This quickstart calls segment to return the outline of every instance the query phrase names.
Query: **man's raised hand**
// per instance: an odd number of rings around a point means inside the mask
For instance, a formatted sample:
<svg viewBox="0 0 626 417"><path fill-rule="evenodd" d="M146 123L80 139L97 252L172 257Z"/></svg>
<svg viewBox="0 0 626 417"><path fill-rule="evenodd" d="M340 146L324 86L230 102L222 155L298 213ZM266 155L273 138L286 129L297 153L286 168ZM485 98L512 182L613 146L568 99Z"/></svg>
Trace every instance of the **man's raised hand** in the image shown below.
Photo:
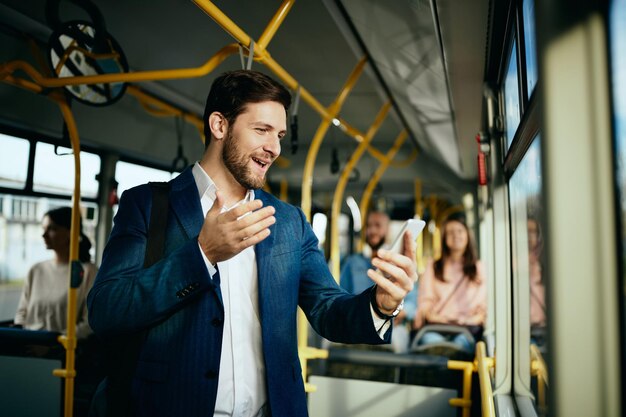
<svg viewBox="0 0 626 417"><path fill-rule="evenodd" d="M199 245L207 258L213 265L231 258L245 249L262 241L270 235L269 227L277 221L274 216L275 210L272 206L264 207L260 200L254 200L240 205L226 212L221 213L223 202L218 190L212 208L208 211L198 238Z"/></svg>

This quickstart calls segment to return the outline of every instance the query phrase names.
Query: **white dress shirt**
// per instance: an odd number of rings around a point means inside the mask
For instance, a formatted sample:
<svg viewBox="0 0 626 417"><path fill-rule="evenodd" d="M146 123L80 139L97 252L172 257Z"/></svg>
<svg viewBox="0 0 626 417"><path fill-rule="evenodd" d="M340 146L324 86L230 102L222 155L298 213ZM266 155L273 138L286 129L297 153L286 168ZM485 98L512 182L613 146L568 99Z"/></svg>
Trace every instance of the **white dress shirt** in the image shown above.
<svg viewBox="0 0 626 417"><path fill-rule="evenodd" d="M267 392L260 320L259 316L258 275L254 247L249 247L243 251L226 261L217 263L217 270L201 250L202 255L212 278L219 268L220 278L220 285L225 312L224 327L215 411L215 416L263 417L267 398ZM216 185L200 165L196 162L191 170L197 185L204 217L211 208L215 200ZM390 322L379 318L370 305L370 309L375 327L382 338L390 326ZM244 203L254 200L254 190L249 190L244 199L229 207L222 207L222 213Z"/></svg>
<svg viewBox="0 0 626 417"><path fill-rule="evenodd" d="M267 394L258 301L258 275L254 247L249 247L228 260L217 263L220 275L220 285L225 312L223 337L215 412L215 416L261 416L263 407L267 400ZM199 193L204 217L215 201L216 185L197 162L192 171ZM223 207L222 211L227 211L240 204L254 199L254 191L250 190L242 201L230 207ZM205 256L205 261L212 277L217 271Z"/></svg>

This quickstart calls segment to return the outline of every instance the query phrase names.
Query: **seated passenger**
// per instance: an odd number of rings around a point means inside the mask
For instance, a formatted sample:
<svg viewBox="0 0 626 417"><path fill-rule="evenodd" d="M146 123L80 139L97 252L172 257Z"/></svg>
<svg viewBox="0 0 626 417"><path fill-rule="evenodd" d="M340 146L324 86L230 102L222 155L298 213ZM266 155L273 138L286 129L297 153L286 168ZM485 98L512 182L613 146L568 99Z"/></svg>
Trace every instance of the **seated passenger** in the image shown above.
<svg viewBox="0 0 626 417"><path fill-rule="evenodd" d="M486 277L481 262L478 260L470 234L463 218L459 216L447 218L442 227L442 257L434 262L429 262L423 275L419 280L418 307L414 322L415 328L419 329L428 324L454 325L467 327L475 337L480 337L485 320L487 307L486 288ZM463 350L469 353L474 353L474 343L465 333L448 333L428 331L422 335L418 341L419 346L448 341L456 344Z"/></svg>
<svg viewBox="0 0 626 417"><path fill-rule="evenodd" d="M67 318L67 300L70 272L69 254L70 249L71 207L61 207L47 212L42 219L43 237L46 248L54 251L54 258L40 262L32 266L24 283L23 289L14 321L16 327L22 327L29 330L45 330L65 333ZM87 319L86 297L89 290L93 284L97 270L95 265L91 263L89 251L91 244L88 238L83 233L81 220L80 229L79 258L82 263L84 271L83 281L77 291L77 320L76 335L78 339L86 338L91 332Z"/></svg>
<svg viewBox="0 0 626 417"><path fill-rule="evenodd" d="M340 286L353 294L358 294L371 287L374 283L367 275L367 269L375 269L372 265L371 259L375 257L378 251L385 243L389 228L389 218L387 214L381 211L372 210L367 215L365 235L367 244L371 250L370 254L363 253L353 254L346 258L342 266L340 278ZM416 311L417 289L415 285L413 290L406 295L404 302L404 309L394 318L394 329L391 342L392 348L396 353L404 353L408 350L409 340L409 329L405 326L412 322Z"/></svg>

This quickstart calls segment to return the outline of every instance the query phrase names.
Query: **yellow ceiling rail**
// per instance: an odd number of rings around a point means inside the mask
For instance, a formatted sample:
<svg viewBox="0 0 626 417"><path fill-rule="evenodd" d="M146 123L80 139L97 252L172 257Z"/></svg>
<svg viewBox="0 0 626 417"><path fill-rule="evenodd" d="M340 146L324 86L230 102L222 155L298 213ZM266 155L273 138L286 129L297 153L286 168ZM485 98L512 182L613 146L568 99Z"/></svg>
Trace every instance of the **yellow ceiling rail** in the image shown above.
<svg viewBox="0 0 626 417"><path fill-rule="evenodd" d="M440 225L451 215L455 213L460 213L464 212L464 207L461 205L453 205L455 206L450 206L445 209L442 211L438 212L436 219L437 224Z"/></svg>
<svg viewBox="0 0 626 417"><path fill-rule="evenodd" d="M390 162L403 144L408 136L408 132L404 129L396 138L390 150L388 151L383 160L370 179L362 195L360 203L360 210L362 221L362 225L360 237L357 250L359 253L362 252L366 231L366 225L367 215L372 195L375 188L383 174L386 170Z"/></svg>
<svg viewBox="0 0 626 417"><path fill-rule="evenodd" d="M408 166L414 162L418 155L418 149L414 147L410 155L402 161L390 161L389 166L395 168L404 168Z"/></svg>
<svg viewBox="0 0 626 417"><path fill-rule="evenodd" d="M391 107L391 103L387 102L382 107L361 143L357 147L350 157L348 162L342 172L334 193L331 210L331 233L330 237L331 241L330 257L331 263L331 271L336 281L339 282L340 274L340 259L339 236L339 217L345 189L350 175L366 149L367 146L374 136L384 121Z"/></svg>
<svg viewBox="0 0 626 417"><path fill-rule="evenodd" d="M71 77L51 78L44 77L28 63L21 61L13 61L8 63L0 64L0 80L6 74L10 74L18 70L20 70L24 72L39 85L50 88L71 85L92 84L126 82L136 82L175 79L196 78L204 76L211 72L229 56L239 51L237 44L229 44L221 49L200 67L177 69L144 71L110 74Z"/></svg>
<svg viewBox="0 0 626 417"><path fill-rule="evenodd" d="M301 197L301 207L308 221L311 222L311 202L313 174L315 163L321 144L334 116L338 114L346 98L353 88L362 73L367 60L364 56L355 67L337 97L329 107L328 113L329 117L324 117L321 122L310 144L306 159L303 173Z"/></svg>
<svg viewBox="0 0 626 417"><path fill-rule="evenodd" d="M289 12L295 1L296 0L285 0L281 5L273 17L260 37L256 45L255 44L255 49L259 48L264 51L286 17Z"/></svg>
<svg viewBox="0 0 626 417"><path fill-rule="evenodd" d="M359 143L363 141L364 135L361 131L350 124L340 117L336 117L339 122L339 128L345 132L349 136L353 137ZM370 145L367 146L367 150L370 155L382 163L385 159L385 154Z"/></svg>
<svg viewBox="0 0 626 417"><path fill-rule="evenodd" d="M273 59L265 48L286 16L295 0L285 0L266 28L259 41L254 46L254 60L264 64L277 76L281 79L286 86L294 91L300 88L301 98L308 104L322 117L323 121L330 121L338 115L338 110L334 113L332 105L326 108L318 101L285 70ZM192 0L199 7L226 31L249 50L252 39L209 0ZM345 121L338 118L341 123L340 127L350 136L359 142L363 140L364 135ZM307 193L303 191L303 199L302 209L310 222L310 196L306 197ZM367 149L372 156L381 161L384 159L384 154L369 145ZM344 102L349 90L344 88L334 102Z"/></svg>
<svg viewBox="0 0 626 417"><path fill-rule="evenodd" d="M194 114L186 112L151 95L135 85L129 85L126 92L133 96L143 105L146 110L150 112L154 111L161 112L165 115L170 116L180 116L187 122L193 125L202 133L204 128L204 123L201 118Z"/></svg>

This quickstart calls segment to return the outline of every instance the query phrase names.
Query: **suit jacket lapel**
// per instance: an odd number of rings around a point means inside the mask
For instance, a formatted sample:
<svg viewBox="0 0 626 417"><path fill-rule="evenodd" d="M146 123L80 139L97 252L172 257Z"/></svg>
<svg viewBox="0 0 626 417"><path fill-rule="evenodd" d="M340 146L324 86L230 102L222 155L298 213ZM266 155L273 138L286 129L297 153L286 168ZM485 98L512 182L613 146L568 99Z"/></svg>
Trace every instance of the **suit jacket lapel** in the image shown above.
<svg viewBox="0 0 626 417"><path fill-rule="evenodd" d="M256 245L255 248L258 275L259 301L259 312L262 321L263 315L263 301L270 300L272 295L270 287L270 282L272 249L274 245L274 241L276 224L270 226L270 235L265 239ZM268 195L263 190L255 190L255 196L262 201L265 208L269 203Z"/></svg>
<svg viewBox="0 0 626 417"><path fill-rule="evenodd" d="M190 167L179 175L178 177L171 181L171 190L170 199L172 208L188 239L198 235L204 221L200 200L196 185Z"/></svg>
<svg viewBox="0 0 626 417"><path fill-rule="evenodd" d="M192 173L191 168L186 168L178 177L171 181L171 188L170 199L172 210L174 213L183 229L187 239L191 239L198 236L204 221L198 190ZM213 286L218 299L223 306L222 296L219 282L214 281Z"/></svg>

